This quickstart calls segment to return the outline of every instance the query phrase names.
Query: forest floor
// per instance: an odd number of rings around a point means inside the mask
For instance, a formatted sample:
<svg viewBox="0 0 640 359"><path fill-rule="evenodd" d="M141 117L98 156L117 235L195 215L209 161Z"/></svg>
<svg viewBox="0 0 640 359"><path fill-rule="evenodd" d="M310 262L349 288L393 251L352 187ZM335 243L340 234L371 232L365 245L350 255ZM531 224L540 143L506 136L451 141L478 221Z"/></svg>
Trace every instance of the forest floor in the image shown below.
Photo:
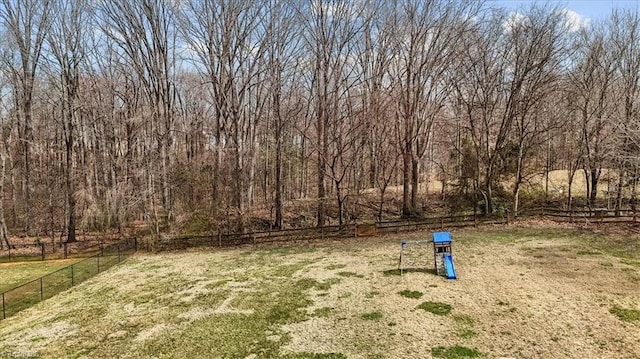
<svg viewBox="0 0 640 359"><path fill-rule="evenodd" d="M453 231L453 250L458 280L448 280L433 274L432 250L429 244L410 244L413 254L427 269L400 274L397 269L400 241L430 239L429 231L372 238L349 239L332 242L210 251L204 250L155 254L139 254L71 289L0 322L0 357L35 356L42 358L92 358L96 357L159 358L458 358L470 357L511 358L600 358L609 357L640 358L640 237L613 227L578 229L547 223L530 223Z"/></svg>

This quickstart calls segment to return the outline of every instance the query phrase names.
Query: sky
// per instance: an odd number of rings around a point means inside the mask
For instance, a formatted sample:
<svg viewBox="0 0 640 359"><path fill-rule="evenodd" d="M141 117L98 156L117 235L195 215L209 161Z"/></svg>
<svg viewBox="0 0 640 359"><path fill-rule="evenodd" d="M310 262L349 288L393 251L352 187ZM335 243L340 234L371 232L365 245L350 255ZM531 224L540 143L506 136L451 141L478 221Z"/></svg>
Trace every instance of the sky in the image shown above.
<svg viewBox="0 0 640 359"><path fill-rule="evenodd" d="M554 0L538 0L537 3L544 3L557 4L562 7L569 9L576 13L589 22L593 22L603 20L608 17L613 9L629 9L633 10L640 9L640 0ZM487 3L489 5L493 4L511 10L516 10L523 7L526 8L536 1L529 0L488 0Z"/></svg>

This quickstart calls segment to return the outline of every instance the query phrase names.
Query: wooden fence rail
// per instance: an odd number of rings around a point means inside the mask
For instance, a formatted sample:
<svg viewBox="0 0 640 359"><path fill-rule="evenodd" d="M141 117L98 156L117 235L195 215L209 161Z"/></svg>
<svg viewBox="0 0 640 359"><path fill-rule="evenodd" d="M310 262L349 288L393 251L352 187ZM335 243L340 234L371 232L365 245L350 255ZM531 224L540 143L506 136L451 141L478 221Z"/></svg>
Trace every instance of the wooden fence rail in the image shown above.
<svg viewBox="0 0 640 359"><path fill-rule="evenodd" d="M158 251L173 250L204 246L217 247L230 247L246 245L256 245L353 237L364 237L381 234L423 230L434 230L475 226L483 224L504 224L513 220L509 215L487 216L466 214L428 217L417 220L396 220L335 226L295 228L279 230L256 231L245 233L223 233L215 232L204 235L179 236L162 239L156 243L153 249ZM634 224L638 223L635 211L630 210L584 209L568 211L556 208L534 208L523 212L517 219L540 218L561 222L593 224L600 223ZM62 258L73 256L87 256L95 254L107 243L102 240L92 240L66 244L36 243L19 245L17 250L0 252L0 260L36 260ZM146 249L150 250L151 246L147 243Z"/></svg>
<svg viewBox="0 0 640 359"><path fill-rule="evenodd" d="M459 216L431 217L412 221L407 220L387 221L374 223L350 224L339 226L312 227L274 231L260 231L245 233L219 234L192 236L183 236L168 238L159 241L155 249L160 251L182 249L189 247L207 246L228 247L247 245L259 245L279 243L353 237L429 229L438 229L473 226L480 224L493 224L506 223L508 218L484 217L475 217L471 215L461 215Z"/></svg>
<svg viewBox="0 0 640 359"><path fill-rule="evenodd" d="M363 237L382 234L422 230L436 230L494 224L505 224L515 220L508 215L496 216L484 216L469 214L461 215L430 217L414 220L402 220L384 221L372 223L350 224L342 226L309 227L271 231L259 231L244 233L217 234L193 236L182 236L163 239L158 244L157 250L173 250L201 246L230 247L246 245L256 245L354 237ZM639 223L636 219L636 212L629 210L623 210L617 211L600 209L567 211L555 208L536 208L523 212L516 220L535 218L545 218L553 221L592 224L606 223L627 224Z"/></svg>

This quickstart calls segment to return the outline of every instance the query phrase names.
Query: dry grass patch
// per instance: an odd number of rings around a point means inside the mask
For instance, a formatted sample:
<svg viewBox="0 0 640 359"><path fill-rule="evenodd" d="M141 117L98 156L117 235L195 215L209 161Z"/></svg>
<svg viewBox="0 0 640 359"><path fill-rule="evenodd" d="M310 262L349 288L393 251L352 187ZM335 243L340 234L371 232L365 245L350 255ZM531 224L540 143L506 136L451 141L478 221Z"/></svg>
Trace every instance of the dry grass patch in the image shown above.
<svg viewBox="0 0 640 359"><path fill-rule="evenodd" d="M40 358L83 357L171 358L176 357L260 358L399 358L422 357L460 358L477 356L530 358L553 357L640 357L639 330L636 311L640 302L640 283L634 280L640 253L628 250L634 240L562 227L537 227L529 222L526 226L491 227L455 231L453 247L459 280L451 281L434 275L431 267L402 273L396 270L401 240L425 239L430 232L419 232L375 239L346 240L312 246L173 253L136 256L74 288L0 323L0 340L10 353L36 349Z"/></svg>

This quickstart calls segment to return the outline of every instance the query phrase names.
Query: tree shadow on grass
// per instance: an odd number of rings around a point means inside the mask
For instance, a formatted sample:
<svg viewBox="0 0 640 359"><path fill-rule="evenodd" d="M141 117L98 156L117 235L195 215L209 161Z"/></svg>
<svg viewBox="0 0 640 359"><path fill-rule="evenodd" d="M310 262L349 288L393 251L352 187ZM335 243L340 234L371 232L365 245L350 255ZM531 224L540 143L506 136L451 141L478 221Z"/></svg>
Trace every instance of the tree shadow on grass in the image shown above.
<svg viewBox="0 0 640 359"><path fill-rule="evenodd" d="M386 270L382 272L384 276L400 276L401 274L412 273L425 273L429 274L436 275L435 269L431 268L409 268L401 270L397 269L392 269Z"/></svg>

